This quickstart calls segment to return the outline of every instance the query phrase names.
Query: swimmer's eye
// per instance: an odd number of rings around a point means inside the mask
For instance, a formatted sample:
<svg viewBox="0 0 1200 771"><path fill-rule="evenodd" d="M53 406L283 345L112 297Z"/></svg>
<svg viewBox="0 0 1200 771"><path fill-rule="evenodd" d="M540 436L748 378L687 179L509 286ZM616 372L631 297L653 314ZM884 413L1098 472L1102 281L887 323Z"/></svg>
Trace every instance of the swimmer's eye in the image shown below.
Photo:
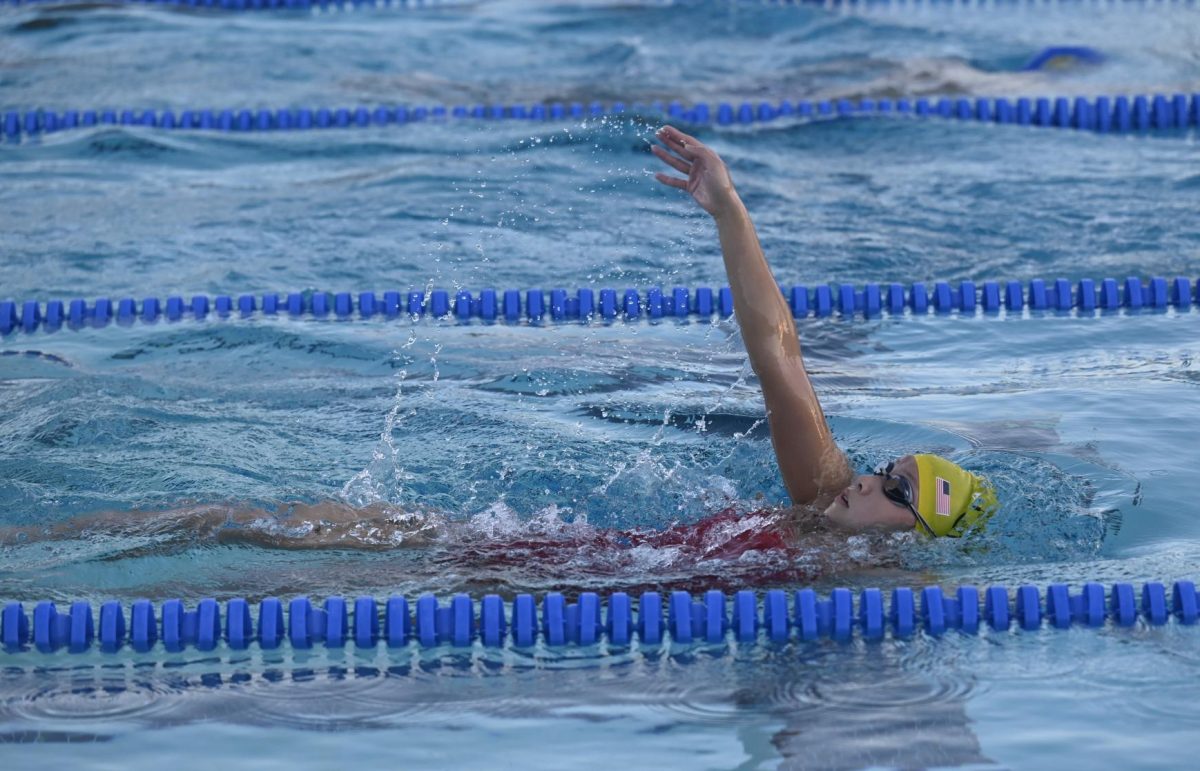
<svg viewBox="0 0 1200 771"><path fill-rule="evenodd" d="M912 508L913 502L912 487L909 479L902 475L892 475L895 465L893 461L876 469L875 474L884 478L881 488L887 498L898 505Z"/></svg>
<svg viewBox="0 0 1200 771"><path fill-rule="evenodd" d="M903 475L893 476L891 472L895 469L895 462L890 462L876 469L875 474L884 478L881 488L883 493L891 502L909 509L917 523L924 527L926 531L933 535L933 531L917 510L914 505L911 481Z"/></svg>

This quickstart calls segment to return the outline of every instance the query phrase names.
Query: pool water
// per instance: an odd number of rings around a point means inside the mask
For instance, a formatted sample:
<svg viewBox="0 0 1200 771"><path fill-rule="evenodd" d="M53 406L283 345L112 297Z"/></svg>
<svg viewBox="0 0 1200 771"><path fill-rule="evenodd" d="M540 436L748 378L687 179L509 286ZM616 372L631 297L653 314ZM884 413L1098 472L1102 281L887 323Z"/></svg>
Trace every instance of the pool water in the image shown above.
<svg viewBox="0 0 1200 771"><path fill-rule="evenodd" d="M682 548L599 548L610 529L658 531L730 508L745 513L789 504L770 447L761 395L732 320L519 325L380 319L343 321L262 317L9 334L0 340L0 532L106 516L118 522L66 537L0 545L0 602L233 597L546 592L926 586L1196 580L1200 532L1192 501L1200 394L1200 312L1164 311L807 319L797 323L809 368L836 437L860 469L917 449L948 453L996 481L1005 507L978 539L929 543L904 534L737 555ZM1185 767L1196 730L1197 629L1176 626L1053 630L903 640L644 648L359 650L0 654L0 756L6 768L72 763L82 768L290 764L294 766L812 768L1012 766ZM0 7L0 109L223 108L548 101L851 98L935 94L1064 96L1199 90L1200 15L1188 4L973 8L883 4L843 10L732 2L538 4L483 2L411 8L239 13L104 4ZM719 286L726 282L714 225L695 205L652 179L660 164L648 151L658 115L578 122L436 122L340 131L230 134L110 126L64 132L0 146L0 299L431 289ZM1125 136L938 121L849 119L719 128L682 125L725 157L780 283L1200 276L1200 187L1194 131ZM410 548L391 533L361 535L347 548L316 548L282 519L266 546L171 522L169 513L205 505L265 508L323 501L421 511L427 543ZM1101 49L1104 65L1047 73L1014 72L1045 45Z"/></svg>

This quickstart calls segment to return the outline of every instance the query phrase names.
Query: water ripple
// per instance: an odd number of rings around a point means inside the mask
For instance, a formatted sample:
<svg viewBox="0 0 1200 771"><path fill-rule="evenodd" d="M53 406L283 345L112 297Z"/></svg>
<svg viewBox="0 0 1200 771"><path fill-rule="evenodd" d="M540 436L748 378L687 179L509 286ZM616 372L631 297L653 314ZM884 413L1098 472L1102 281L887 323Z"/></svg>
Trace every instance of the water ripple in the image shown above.
<svg viewBox="0 0 1200 771"><path fill-rule="evenodd" d="M95 670L90 676L65 672L36 672L14 680L7 674L2 709L16 717L33 722L54 721L60 723L102 721L139 722L148 724L169 722L186 690L177 683L153 675Z"/></svg>

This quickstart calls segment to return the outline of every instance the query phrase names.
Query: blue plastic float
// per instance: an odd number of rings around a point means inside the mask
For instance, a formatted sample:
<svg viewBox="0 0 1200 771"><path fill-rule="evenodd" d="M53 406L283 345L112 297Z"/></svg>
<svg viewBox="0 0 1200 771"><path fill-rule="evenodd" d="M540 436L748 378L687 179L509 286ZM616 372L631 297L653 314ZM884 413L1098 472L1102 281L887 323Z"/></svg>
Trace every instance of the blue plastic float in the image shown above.
<svg viewBox="0 0 1200 771"><path fill-rule="evenodd" d="M686 591L643 593L637 600L621 591L606 597L584 591L571 603L562 593L549 592L538 602L532 594L518 594L510 603L491 593L478 602L466 594L454 595L446 605L429 593L411 603L404 597L327 598L319 607L304 596L285 602L270 597L253 606L244 599L202 599L191 609L176 599L156 605L147 600L136 600L128 609L117 601L102 603L97 617L88 601L74 602L62 613L52 601L36 602L30 614L22 602L8 602L0 616L0 647L10 653L32 650L41 653L162 649L168 651L290 647L294 649L387 646L517 647L578 645L644 646L833 640L903 638L922 633L936 637L954 630L966 634L1054 628L1182 624L1196 624L1200 599L1194 582L1183 580L1168 588L1161 583L1103 585L1089 582L1076 589L1062 583L1046 587L1020 586L1013 596L1005 586L962 586L950 593L937 586L892 589L886 596L880 589L866 588L856 596L847 588L836 588L825 598L810 590L756 592L744 589L731 597L715 589L696 597Z"/></svg>
<svg viewBox="0 0 1200 771"><path fill-rule="evenodd" d="M730 287L672 288L669 292L655 286L647 291L581 288L570 294L564 289L503 290L485 289L476 295L464 289L452 294L446 290L343 293L314 292L264 295L170 296L163 301L156 297L84 300L0 301L0 334L101 326L190 319L249 317L255 315L346 319L371 317L418 319L425 316L459 322L477 319L487 322L527 323L580 321L649 320L726 317L734 313ZM867 284L860 288L848 283L779 287L795 318L833 316L871 318L887 315L963 315L1031 311L1094 313L1098 311L1187 310L1200 303L1200 279L1127 277L1124 281L1083 279L1073 283L1066 279L1018 281L955 282Z"/></svg>
<svg viewBox="0 0 1200 771"><path fill-rule="evenodd" d="M1200 125L1200 93L1127 95L1075 97L864 99L818 100L699 103L687 107L679 101L566 103L445 105L417 106L404 105L278 109L235 109L150 110L129 108L7 111L0 122L0 135L10 141L84 127L107 126L136 126L166 130L253 132L348 129L455 120L577 121L633 114L698 125L744 125L769 122L783 118L810 120L857 118L941 118L950 120L1084 130L1102 133L1120 133L1181 130Z"/></svg>

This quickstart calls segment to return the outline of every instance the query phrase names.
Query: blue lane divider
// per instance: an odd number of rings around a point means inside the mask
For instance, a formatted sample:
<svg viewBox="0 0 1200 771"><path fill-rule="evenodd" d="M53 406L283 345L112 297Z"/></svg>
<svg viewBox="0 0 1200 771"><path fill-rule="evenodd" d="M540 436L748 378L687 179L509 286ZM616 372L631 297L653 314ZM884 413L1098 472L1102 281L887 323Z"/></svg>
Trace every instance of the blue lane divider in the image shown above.
<svg viewBox="0 0 1200 771"><path fill-rule="evenodd" d="M329 597L319 607L304 596L287 602L267 597L254 608L243 599L201 600L190 610L178 599L157 606L146 600L135 601L128 610L118 601L104 602L97 617L88 602L74 602L62 613L52 601L38 602L29 613L22 602L8 602L0 615L0 646L6 651L71 652L163 649L172 652L191 648L207 652L225 644L229 649L342 647L352 642L358 648L418 646L487 647L588 646L603 642L614 646L739 642L832 640L903 638L922 632L936 637L954 630L973 635L983 629L1036 631L1044 627L1162 625L1173 619L1181 625L1195 625L1200 614L1200 596L1194 582L1183 580L1168 588L1162 583L1100 585L1093 582L1074 589L1062 582L1044 588L1022 585L1011 595L1007 587L962 586L950 593L937 586L893 589L888 595L872 587L855 596L849 589L836 588L825 598L808 589L791 592L771 589L761 597L751 590L737 591L731 599L716 589L696 597L685 591L670 592L665 603L660 593L644 592L636 602L626 592L612 592L604 603L598 593L584 592L572 603L560 592L548 592L539 604L531 594L519 594L510 604L491 593L478 602L466 594L454 595L446 605L428 593L410 605L405 598Z"/></svg>
<svg viewBox="0 0 1200 771"><path fill-rule="evenodd" d="M782 118L823 119L862 117L918 117L1120 133L1181 130L1200 125L1200 92L1123 96L1073 97L868 99L827 101L793 100L685 105L679 101L570 103L504 104L298 108L272 110L226 109L166 110L122 109L4 112L0 133L10 140L83 127L127 125L173 130L211 130L229 132L259 132L359 128L451 119L512 120L579 120L627 114L652 115L686 123L724 125L766 123Z"/></svg>
<svg viewBox="0 0 1200 771"><path fill-rule="evenodd" d="M101 326L188 319L247 317L254 315L348 319L380 317L417 319L426 316L463 322L478 318L486 322L602 321L730 316L734 311L732 291L728 287L672 288L653 287L643 292L627 290L580 288L571 295L564 289L519 291L486 289L475 295L464 289L452 295L444 290L352 294L320 292L256 295L181 296L113 299L55 301L0 301L0 334ZM1124 281L1083 279L1073 283L1065 279L1018 281L957 282L866 284L860 288L850 284L779 287L795 318L831 316L873 318L886 314L942 315L1032 311L1077 312L1187 309L1200 303L1200 279L1127 277Z"/></svg>

